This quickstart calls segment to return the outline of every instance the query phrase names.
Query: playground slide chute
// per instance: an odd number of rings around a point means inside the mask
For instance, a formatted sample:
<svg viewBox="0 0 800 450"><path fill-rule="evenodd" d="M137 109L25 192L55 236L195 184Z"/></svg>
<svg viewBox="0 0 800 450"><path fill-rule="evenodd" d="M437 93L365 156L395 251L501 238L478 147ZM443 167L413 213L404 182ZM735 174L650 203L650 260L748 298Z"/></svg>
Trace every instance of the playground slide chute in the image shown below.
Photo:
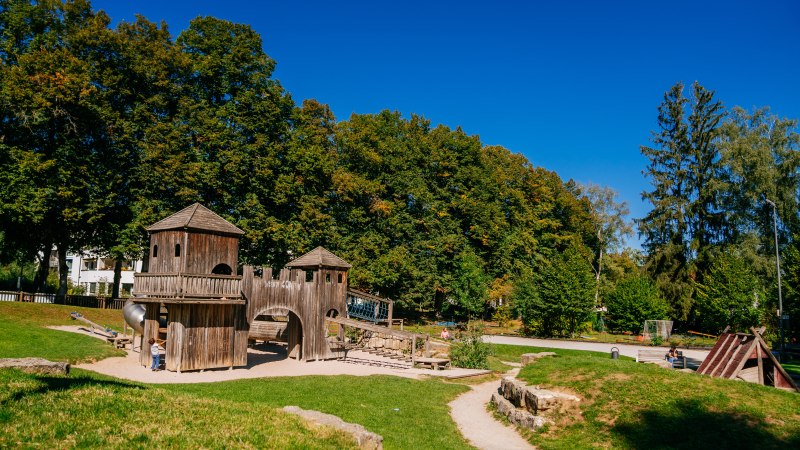
<svg viewBox="0 0 800 450"><path fill-rule="evenodd" d="M142 334L143 330L145 311L145 306L141 304L136 304L131 300L127 300L123 308L123 316L126 323L134 329L137 333Z"/></svg>

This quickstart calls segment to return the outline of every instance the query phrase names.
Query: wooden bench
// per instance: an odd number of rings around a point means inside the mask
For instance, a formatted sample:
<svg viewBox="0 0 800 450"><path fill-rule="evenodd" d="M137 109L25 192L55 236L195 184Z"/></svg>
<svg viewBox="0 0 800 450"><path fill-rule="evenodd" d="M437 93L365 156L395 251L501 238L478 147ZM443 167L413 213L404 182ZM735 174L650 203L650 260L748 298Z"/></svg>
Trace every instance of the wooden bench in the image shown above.
<svg viewBox="0 0 800 450"><path fill-rule="evenodd" d="M665 366L670 364L666 359L666 351L662 349L657 349L653 350L638 350L637 357L637 362L644 362L657 363L665 365ZM677 367L686 368L686 360L681 351L677 351L678 355L672 365L673 368Z"/></svg>
<svg viewBox="0 0 800 450"><path fill-rule="evenodd" d="M450 367L450 359L432 358L423 358L415 358L414 361L415 365L419 365L424 367L428 367L434 370L446 369Z"/></svg>

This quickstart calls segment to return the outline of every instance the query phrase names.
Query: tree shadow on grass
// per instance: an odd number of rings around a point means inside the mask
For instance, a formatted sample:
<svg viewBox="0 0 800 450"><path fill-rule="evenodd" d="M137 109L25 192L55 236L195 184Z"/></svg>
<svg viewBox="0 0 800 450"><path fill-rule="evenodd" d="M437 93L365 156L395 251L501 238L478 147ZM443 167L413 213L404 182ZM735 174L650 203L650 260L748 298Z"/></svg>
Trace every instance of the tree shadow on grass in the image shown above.
<svg viewBox="0 0 800 450"><path fill-rule="evenodd" d="M8 404L22 399L28 397L45 394L52 391L61 391L96 386L121 388L136 389L146 389L146 387L136 384L120 381L108 379L100 379L85 375L53 376L29 374L30 377L40 382L34 389L21 389L8 395L2 403Z"/></svg>
<svg viewBox="0 0 800 450"><path fill-rule="evenodd" d="M621 424L612 428L612 433L624 439L630 448L643 449L700 449L704 448L735 449L777 449L800 448L800 436L790 436L787 440L779 438L766 428L760 419L751 415L714 412L705 405L695 400L682 400L675 403L679 413L650 410L642 412L640 420L634 423Z"/></svg>

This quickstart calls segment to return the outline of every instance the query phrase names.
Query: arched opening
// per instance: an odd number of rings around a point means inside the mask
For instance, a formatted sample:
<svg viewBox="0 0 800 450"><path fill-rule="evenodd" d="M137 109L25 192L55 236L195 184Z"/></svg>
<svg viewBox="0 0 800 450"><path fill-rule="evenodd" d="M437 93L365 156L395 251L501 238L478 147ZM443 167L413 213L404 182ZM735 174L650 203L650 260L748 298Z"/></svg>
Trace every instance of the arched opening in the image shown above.
<svg viewBox="0 0 800 450"><path fill-rule="evenodd" d="M334 309L330 309L326 314L326 317L336 318L339 314L338 310Z"/></svg>
<svg viewBox="0 0 800 450"><path fill-rule="evenodd" d="M255 361L267 362L280 360L287 357L302 360L303 356L303 325L299 316L289 309L281 307L269 307L258 310L250 324L248 339L251 344L258 344L260 340L263 344L259 344L255 350Z"/></svg>
<svg viewBox="0 0 800 450"><path fill-rule="evenodd" d="M180 257L181 255L181 246L179 243L175 245L175 251L174 256L176 257Z"/></svg>
<svg viewBox="0 0 800 450"><path fill-rule="evenodd" d="M152 255L154 258L158 256L158 245L154 245L153 248Z"/></svg>
<svg viewBox="0 0 800 450"><path fill-rule="evenodd" d="M227 275L232 275L233 272L231 267L226 264L222 263L217 265L212 269L212 274Z"/></svg>

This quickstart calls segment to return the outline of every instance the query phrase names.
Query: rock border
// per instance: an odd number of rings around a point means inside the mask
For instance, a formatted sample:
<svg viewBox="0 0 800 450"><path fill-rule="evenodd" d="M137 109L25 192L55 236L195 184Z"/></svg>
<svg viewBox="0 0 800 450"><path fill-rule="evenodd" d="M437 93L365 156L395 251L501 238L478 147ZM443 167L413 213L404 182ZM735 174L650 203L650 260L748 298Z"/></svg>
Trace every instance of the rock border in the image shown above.
<svg viewBox="0 0 800 450"><path fill-rule="evenodd" d="M360 448L370 450L382 450L383 437L375 433L369 431L360 424L346 422L337 416L332 415L313 410L306 410L296 406L286 406L281 409L285 412L296 415L315 424L326 425L351 434Z"/></svg>
<svg viewBox="0 0 800 450"><path fill-rule="evenodd" d="M52 375L69 375L70 369L70 364L65 362L56 362L41 358L2 358L0 361L0 368L15 368L30 373Z"/></svg>

